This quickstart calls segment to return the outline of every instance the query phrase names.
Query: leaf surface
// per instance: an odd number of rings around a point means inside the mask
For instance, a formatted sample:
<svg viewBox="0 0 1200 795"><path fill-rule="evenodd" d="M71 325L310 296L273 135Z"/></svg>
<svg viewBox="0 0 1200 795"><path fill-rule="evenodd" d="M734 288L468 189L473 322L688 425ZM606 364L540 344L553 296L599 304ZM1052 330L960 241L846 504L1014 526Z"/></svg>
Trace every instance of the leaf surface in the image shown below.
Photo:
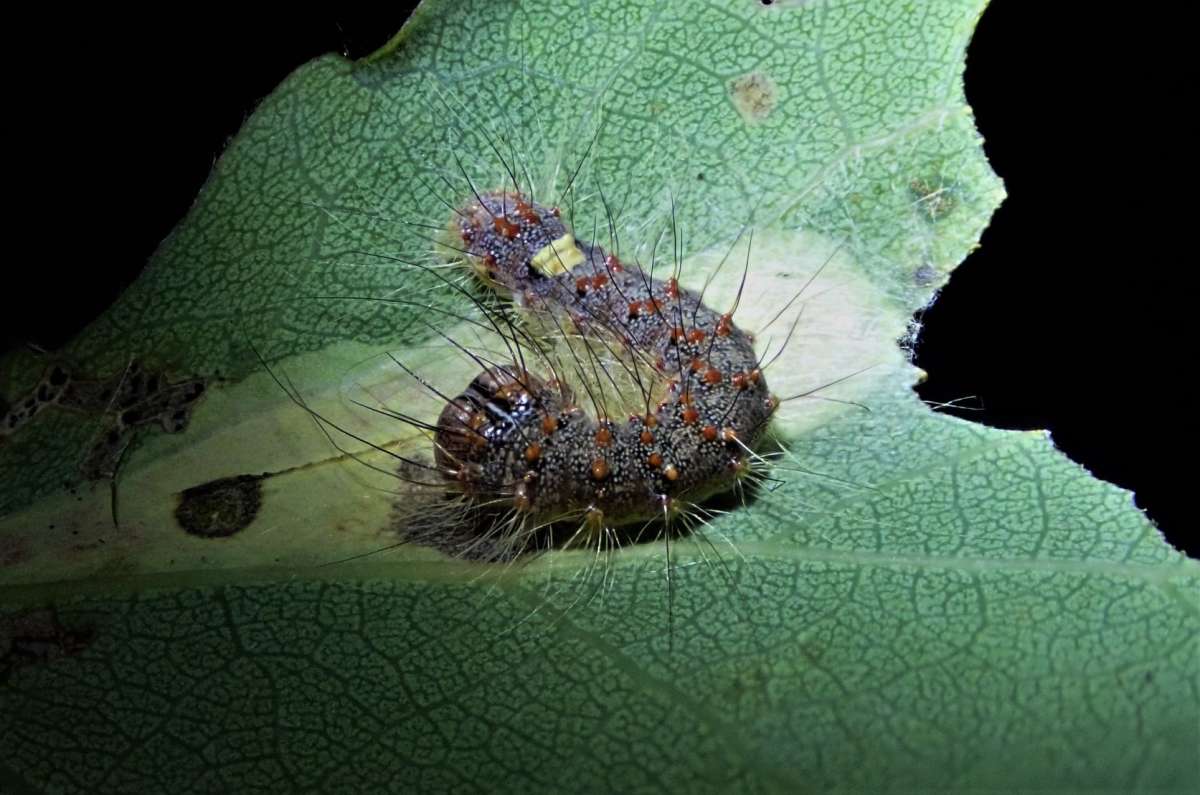
<svg viewBox="0 0 1200 795"><path fill-rule="evenodd" d="M690 790L707 791L1189 789L1198 783L1200 570L1168 546L1122 491L1096 480L1056 452L1043 434L995 431L933 413L915 398L900 345L908 320L970 249L1003 193L983 158L961 87L964 51L981 2L506 3L427 1L386 49L358 64L330 56L298 69L248 120L191 210L132 288L64 353L73 376L100 382L137 359L173 378L204 377L210 386L179 434L140 429L122 460L116 529L107 484L79 484L78 471L113 412L47 405L0 445L0 673L1 776L32 791ZM467 174L483 188L504 183L503 156L553 195L581 168L569 201L578 238L608 241L607 202L627 251L646 253L678 216L687 279L713 281L712 303L736 294L740 268L717 269L722 256L751 261L742 325L761 329L811 276L796 335L768 376L780 394L802 393L855 373L821 395L868 406L803 399L789 402L778 424L790 452L774 473L785 482L672 546L670 587L661 543L598 560L585 552L554 552L520 568L492 571L413 546L357 557L392 543L393 481L339 452L264 370L255 351L313 407L363 437L405 452L428 442L354 406L359 397L413 407L421 400L384 354L392 351L437 383L460 389L473 372L429 326L483 349L494 339L451 316L471 308L432 273L395 260L426 259ZM252 522L227 539L187 536L175 518L181 492L209 481L268 472ZM14 356L0 370L11 397L33 390L48 363ZM345 438L345 449L386 466L388 458ZM787 332L773 329L758 340L767 351Z"/></svg>

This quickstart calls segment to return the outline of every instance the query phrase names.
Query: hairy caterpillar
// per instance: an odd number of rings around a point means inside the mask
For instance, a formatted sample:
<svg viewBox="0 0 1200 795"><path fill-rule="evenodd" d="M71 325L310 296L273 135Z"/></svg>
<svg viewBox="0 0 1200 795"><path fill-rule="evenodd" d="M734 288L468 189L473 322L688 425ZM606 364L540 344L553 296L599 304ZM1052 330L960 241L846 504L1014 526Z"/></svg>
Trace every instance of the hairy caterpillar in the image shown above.
<svg viewBox="0 0 1200 795"><path fill-rule="evenodd" d="M399 252L357 251L398 274L437 276L437 291L471 307L448 309L439 300L401 288L365 299L415 308L432 338L433 359L414 362L414 351L390 352L376 365L390 385L381 391L359 382L348 402L420 434L417 445L371 442L319 417L329 432L367 444L368 467L398 479L389 542L366 555L414 543L473 561L508 561L551 546L613 550L627 543L693 533L723 511L709 499L728 493L743 503L760 482L782 483L769 474L772 467L824 479L823 473L781 464L784 448L765 453L771 420L784 403L803 398L862 409L834 388L872 369L889 343L871 338L862 318L877 310L834 242L794 233L757 234L744 228L716 260L713 249L686 258L672 197L668 226L655 234L645 222L633 254L620 247L619 219L597 181L588 198L598 197L608 244L579 240L569 221L577 206L573 186L592 150L571 167L567 188L554 192L552 178L541 188L565 201L566 211L536 198L544 193L516 155L501 155L506 138L482 132L507 178L503 187L484 191L456 157L457 171L441 177L445 190L421 184L449 213L449 222L400 221L421 230L431 255L414 257L408 240ZM808 372L783 373L784 398L771 395L764 372L787 351L803 318L830 338L828 361ZM757 312L753 335L733 321L738 308ZM464 366L447 373L446 359L458 359ZM780 319L777 335L755 344Z"/></svg>
<svg viewBox="0 0 1200 795"><path fill-rule="evenodd" d="M549 378L526 369L521 362L489 366L444 408L436 426L435 457L442 474L471 498L509 502L519 518L517 538L551 522L577 520L584 543L611 527L675 516L686 505L727 489L751 471L748 456L779 402L770 396L749 336L732 322L735 306L723 314L704 305L702 297L680 287L676 275L662 279L595 246L577 242L555 209L536 204L521 194L502 191L480 196L456 214L466 256L484 282L506 294L545 329L578 336L587 346L605 349L637 385L642 403L638 412L616 417L601 396L591 395L597 416L587 415L560 372ZM584 356L569 364L576 371L589 365Z"/></svg>

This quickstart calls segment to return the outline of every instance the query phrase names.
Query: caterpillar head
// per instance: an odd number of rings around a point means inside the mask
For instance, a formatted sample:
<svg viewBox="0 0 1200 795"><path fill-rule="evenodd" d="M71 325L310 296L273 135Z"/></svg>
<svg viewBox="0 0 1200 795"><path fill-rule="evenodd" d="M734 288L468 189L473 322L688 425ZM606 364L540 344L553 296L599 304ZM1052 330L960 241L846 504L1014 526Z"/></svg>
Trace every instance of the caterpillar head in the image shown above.
<svg viewBox="0 0 1200 795"><path fill-rule="evenodd" d="M566 224L562 221L558 208L535 203L519 192L497 191L480 195L456 213L455 222L469 262L480 278L491 286L509 294L518 293L544 279L568 271L584 258Z"/></svg>

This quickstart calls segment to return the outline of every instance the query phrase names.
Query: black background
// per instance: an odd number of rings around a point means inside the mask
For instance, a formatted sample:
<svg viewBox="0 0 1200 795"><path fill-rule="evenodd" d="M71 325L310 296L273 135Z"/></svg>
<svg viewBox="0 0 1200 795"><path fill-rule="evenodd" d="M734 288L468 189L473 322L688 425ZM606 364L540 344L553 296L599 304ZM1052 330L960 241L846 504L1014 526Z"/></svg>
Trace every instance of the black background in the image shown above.
<svg viewBox="0 0 1200 795"><path fill-rule="evenodd" d="M1175 544L1200 557L1200 542L1183 514L1183 470L1194 451L1187 371L1195 360L1193 334L1185 335L1191 258L1173 252L1196 224L1182 215L1171 185L1180 182L1189 133L1181 118L1191 94L1171 62L1170 21L1157 14L1152 22L1014 0L996 0L984 15L969 50L966 86L989 157L1010 193L981 240L925 317L916 360L930 375L918 392L929 402L961 401L960 416L1002 428L1049 429L1059 447L1098 476L1130 489ZM9 153L10 256L1 300L3 346L32 343L50 350L64 343L116 298L191 203L225 144L262 97L299 64L332 50L360 58L384 43L403 22L408 10L400 4L388 9L264 21L216 15L181 17L26 19L15 24L20 40L10 67L10 100L22 111L10 123L16 136Z"/></svg>

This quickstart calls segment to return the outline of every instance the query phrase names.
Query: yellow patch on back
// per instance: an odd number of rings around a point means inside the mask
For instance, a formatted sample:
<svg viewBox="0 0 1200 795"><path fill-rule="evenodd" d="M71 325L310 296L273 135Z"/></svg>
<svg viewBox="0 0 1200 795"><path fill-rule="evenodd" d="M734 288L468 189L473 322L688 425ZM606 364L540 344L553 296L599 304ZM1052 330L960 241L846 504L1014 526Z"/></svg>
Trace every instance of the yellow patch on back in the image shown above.
<svg viewBox="0 0 1200 795"><path fill-rule="evenodd" d="M584 258L583 252L579 249L572 234L567 233L544 247L535 254L531 262L532 266L545 275L552 276L567 272L583 262Z"/></svg>

